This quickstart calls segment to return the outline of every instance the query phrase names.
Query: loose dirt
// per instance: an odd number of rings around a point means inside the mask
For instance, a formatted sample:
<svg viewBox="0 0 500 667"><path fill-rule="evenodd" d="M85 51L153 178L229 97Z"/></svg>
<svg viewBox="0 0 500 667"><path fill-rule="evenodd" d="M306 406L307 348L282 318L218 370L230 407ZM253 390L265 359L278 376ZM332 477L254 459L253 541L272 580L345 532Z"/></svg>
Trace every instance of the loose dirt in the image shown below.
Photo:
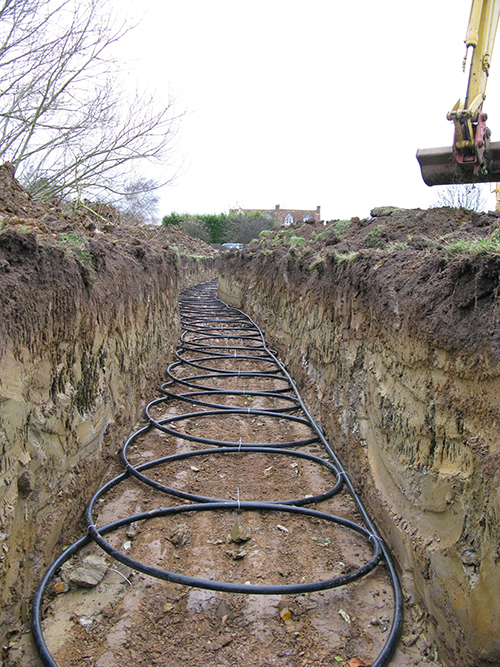
<svg viewBox="0 0 500 667"><path fill-rule="evenodd" d="M366 294L372 295L366 307L381 324L410 334L433 345L437 344L460 354L473 353L470 363L487 348L495 364L500 356L500 339L498 323L498 300L500 293L500 254L498 241L486 251L480 245L498 237L500 225L499 211L485 213L453 208L405 209L383 207L373 209L368 219L334 220L325 223L305 223L264 233L263 237L245 246L244 251L230 254L230 271L240 271L249 279L253 272L267 282L290 280L305 300L321 299L326 294L354 288L363 300ZM226 268L221 262L221 275Z"/></svg>

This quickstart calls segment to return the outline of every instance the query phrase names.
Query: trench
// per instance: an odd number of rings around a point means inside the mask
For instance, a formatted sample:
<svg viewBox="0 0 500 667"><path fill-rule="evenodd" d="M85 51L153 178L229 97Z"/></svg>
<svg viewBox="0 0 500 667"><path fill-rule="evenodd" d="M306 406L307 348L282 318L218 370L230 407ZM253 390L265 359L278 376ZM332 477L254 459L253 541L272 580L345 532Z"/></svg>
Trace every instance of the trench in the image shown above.
<svg viewBox="0 0 500 667"><path fill-rule="evenodd" d="M120 451L122 471L104 484L90 500L85 515L87 533L63 551L47 570L33 599L32 632L42 664L52 667L87 664L101 667L130 663L173 665L189 658L189 664L227 664L286 665L356 664L377 667L389 664L395 653L403 627L403 597L393 559L335 450L308 410L291 375L266 342L262 331L246 314L217 300L215 280L187 290L179 296L182 335L165 383L146 409L147 423L130 435ZM91 557L102 565L102 577L93 589L74 586L74 573ZM148 623L151 600L167 600L152 626ZM158 642L166 649L160 657L150 651ZM421 664L400 658L397 664ZM120 625L125 614L129 625Z"/></svg>

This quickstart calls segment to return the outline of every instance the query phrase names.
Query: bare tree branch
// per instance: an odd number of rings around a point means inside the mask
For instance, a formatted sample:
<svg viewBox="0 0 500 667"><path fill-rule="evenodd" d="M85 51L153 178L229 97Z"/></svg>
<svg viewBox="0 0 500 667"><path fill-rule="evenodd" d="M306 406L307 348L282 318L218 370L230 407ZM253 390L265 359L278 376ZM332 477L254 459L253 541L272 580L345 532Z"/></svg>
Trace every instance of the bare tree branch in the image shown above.
<svg viewBox="0 0 500 667"><path fill-rule="evenodd" d="M478 211L483 210L487 204L482 184L454 184L440 188L437 194L435 207L442 207L460 208Z"/></svg>
<svg viewBox="0 0 500 667"><path fill-rule="evenodd" d="M153 96L125 93L126 86L119 83L120 67L112 58L112 47L130 28L124 23L117 23L106 9L106 0L4 0L0 7L0 73L3 89L0 99L0 158L15 164L18 178L37 195L65 196L75 192L80 196L95 196L97 192L124 193L124 183L133 179L136 165L146 160L164 166L170 158L181 115L175 114L172 100L161 106Z"/></svg>

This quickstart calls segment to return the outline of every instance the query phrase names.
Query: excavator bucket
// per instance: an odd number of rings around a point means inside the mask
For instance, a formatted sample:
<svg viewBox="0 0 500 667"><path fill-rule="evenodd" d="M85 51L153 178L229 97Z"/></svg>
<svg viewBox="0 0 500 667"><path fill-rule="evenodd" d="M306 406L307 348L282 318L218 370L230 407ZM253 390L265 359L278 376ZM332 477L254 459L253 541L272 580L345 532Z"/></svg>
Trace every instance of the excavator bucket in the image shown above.
<svg viewBox="0 0 500 667"><path fill-rule="evenodd" d="M474 174L472 169L470 170L457 163L452 146L432 149L418 149L416 156L420 166L423 180L428 186L471 183L500 182L500 142L490 142L485 153L487 169L479 175Z"/></svg>

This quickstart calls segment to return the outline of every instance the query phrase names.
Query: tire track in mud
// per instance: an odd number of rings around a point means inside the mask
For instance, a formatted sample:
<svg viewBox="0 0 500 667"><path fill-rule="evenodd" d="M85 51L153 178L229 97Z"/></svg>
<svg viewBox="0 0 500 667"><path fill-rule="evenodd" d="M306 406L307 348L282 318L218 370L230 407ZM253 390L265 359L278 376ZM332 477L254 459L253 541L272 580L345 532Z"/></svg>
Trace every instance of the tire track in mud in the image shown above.
<svg viewBox="0 0 500 667"><path fill-rule="evenodd" d="M122 448L121 459L126 471L109 480L93 497L87 509L88 534L69 547L49 568L35 596L31 627L42 663L51 667L108 667L187 664L219 667L244 664L250 667L329 665L387 665L392 659L401 629L403 604L399 583L390 555L329 443L311 417L287 371L266 344L261 330L244 314L217 301L215 281L188 290L180 296L182 335L167 381L146 410L148 423L133 434ZM99 558L106 575L96 587L84 588L71 585L72 573L91 556Z"/></svg>

